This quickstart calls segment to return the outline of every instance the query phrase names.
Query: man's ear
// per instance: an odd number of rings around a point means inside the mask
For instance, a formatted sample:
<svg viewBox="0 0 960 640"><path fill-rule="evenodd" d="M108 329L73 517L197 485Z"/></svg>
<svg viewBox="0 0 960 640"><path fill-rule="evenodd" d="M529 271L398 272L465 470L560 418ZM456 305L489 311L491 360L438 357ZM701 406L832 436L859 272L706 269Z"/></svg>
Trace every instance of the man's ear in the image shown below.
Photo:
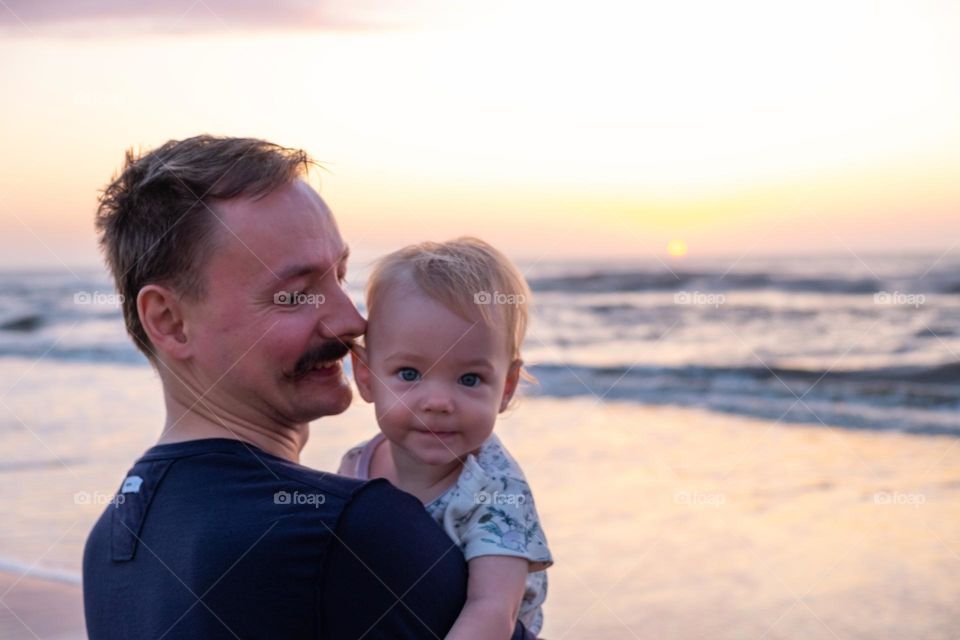
<svg viewBox="0 0 960 640"><path fill-rule="evenodd" d="M506 409L513 397L518 386L523 360L517 359L511 364L506 377L503 395L501 401L499 411L501 413Z"/></svg>
<svg viewBox="0 0 960 640"><path fill-rule="evenodd" d="M372 375L367 364L367 352L364 346L354 344L351 350L351 360L354 377L360 394L363 399L369 403L373 402L373 396L370 384L370 380Z"/></svg>
<svg viewBox="0 0 960 640"><path fill-rule="evenodd" d="M139 319L156 352L166 354L175 359L185 359L193 354L184 319L184 311L178 297L169 289L160 285L152 284L142 287L138 294L136 302Z"/></svg>

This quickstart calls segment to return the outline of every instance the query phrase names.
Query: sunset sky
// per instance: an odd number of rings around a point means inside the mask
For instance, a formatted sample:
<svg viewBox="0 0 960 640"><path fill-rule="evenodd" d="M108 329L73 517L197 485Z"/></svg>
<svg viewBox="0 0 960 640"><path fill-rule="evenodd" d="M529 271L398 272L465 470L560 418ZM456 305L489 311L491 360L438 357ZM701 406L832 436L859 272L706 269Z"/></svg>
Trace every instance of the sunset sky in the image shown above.
<svg viewBox="0 0 960 640"><path fill-rule="evenodd" d="M98 264L92 222L97 192L119 167L125 150L201 133L254 136L306 149L328 167L318 180L350 244L372 254L412 241L471 233L482 236L518 257L612 256L665 258L682 244L692 256L755 253L948 251L960 233L960 3L950 0L846 0L693 2L385 1L363 0L258 2L221 0L46 2L0 0L0 267Z"/></svg>

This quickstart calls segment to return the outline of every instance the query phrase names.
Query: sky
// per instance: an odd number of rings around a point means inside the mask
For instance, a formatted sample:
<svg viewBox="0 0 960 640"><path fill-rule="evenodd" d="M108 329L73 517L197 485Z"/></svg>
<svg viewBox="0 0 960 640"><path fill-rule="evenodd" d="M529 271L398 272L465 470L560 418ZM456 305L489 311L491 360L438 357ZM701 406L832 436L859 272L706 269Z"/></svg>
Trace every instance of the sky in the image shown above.
<svg viewBox="0 0 960 640"><path fill-rule="evenodd" d="M950 252L960 233L960 5L949 0L876 0L609 2L365 0L253 2L249 0L99 1L0 0L0 268L96 265L100 262L92 223L98 192L120 167L126 148L144 149L200 133L259 137L306 149L327 168L314 179L358 254L373 256L408 242L478 234L519 259L686 257L753 254Z"/></svg>

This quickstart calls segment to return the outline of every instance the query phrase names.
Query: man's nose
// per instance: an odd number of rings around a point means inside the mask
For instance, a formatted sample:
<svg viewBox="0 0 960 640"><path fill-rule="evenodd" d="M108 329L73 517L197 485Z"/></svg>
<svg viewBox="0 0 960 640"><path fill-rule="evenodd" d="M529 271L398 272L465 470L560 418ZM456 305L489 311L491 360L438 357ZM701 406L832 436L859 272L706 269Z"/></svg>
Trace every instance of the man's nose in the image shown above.
<svg viewBox="0 0 960 640"><path fill-rule="evenodd" d="M339 287L327 295L320 306L321 312L318 327L319 332L327 339L339 339L345 342L354 340L364 334L366 330L366 321L361 315L346 291Z"/></svg>

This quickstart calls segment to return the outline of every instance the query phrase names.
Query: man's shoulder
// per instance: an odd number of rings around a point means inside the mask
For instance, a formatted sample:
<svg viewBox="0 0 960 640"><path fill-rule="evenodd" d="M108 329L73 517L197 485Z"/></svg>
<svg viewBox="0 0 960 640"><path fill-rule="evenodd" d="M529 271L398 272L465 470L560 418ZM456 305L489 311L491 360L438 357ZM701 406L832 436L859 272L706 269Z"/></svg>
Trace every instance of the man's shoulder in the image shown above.
<svg viewBox="0 0 960 640"><path fill-rule="evenodd" d="M267 461L268 467L277 477L279 481L295 484L307 489L313 489L345 499L350 499L362 488L365 481L316 469L281 459L274 458Z"/></svg>
<svg viewBox="0 0 960 640"><path fill-rule="evenodd" d="M356 485L347 512L350 516L348 525L355 529L378 531L382 537L384 526L389 526L390 529L419 524L424 521L434 525L419 500L413 496L398 489L385 479L360 480L347 478L341 479Z"/></svg>
<svg viewBox="0 0 960 640"><path fill-rule="evenodd" d="M345 536L351 537L362 536L369 532L379 535L404 523L416 522L426 516L421 503L414 497L398 489L384 479L356 479L312 468L275 456L242 442L195 442L185 451L176 452L151 450L136 462L130 473L136 473L142 466L160 463L162 467L173 467L177 490L169 498L183 497L193 505L219 500L227 493L238 509L250 511L255 504L260 514L273 515L275 506L279 505L287 516L298 514L312 519L319 518L335 528L347 513Z"/></svg>
<svg viewBox="0 0 960 640"><path fill-rule="evenodd" d="M176 466L178 473L196 476L201 479L206 476L221 478L228 475L239 481L245 480L251 486L264 482L283 488L319 492L326 496L347 500L363 485L361 481L316 469L278 457L240 440L211 439L156 446L150 449L134 463L131 473L138 468L159 463Z"/></svg>

